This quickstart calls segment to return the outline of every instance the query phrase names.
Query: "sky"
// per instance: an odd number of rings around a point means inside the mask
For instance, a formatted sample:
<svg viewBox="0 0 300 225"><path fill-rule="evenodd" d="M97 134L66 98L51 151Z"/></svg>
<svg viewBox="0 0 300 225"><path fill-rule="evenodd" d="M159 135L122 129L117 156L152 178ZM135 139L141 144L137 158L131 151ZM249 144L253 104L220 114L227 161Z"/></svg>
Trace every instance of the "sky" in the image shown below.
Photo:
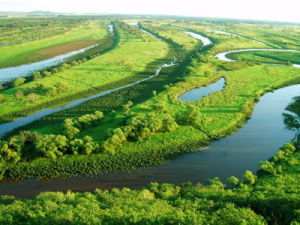
<svg viewBox="0 0 300 225"><path fill-rule="evenodd" d="M75 13L128 14L152 14L175 15L207 17L230 18L250 19L261 20L285 21L292 22L300 22L300 0L221 0L177 0L173 1L169 0L0 0L0 11L49 11L71 13Z"/></svg>

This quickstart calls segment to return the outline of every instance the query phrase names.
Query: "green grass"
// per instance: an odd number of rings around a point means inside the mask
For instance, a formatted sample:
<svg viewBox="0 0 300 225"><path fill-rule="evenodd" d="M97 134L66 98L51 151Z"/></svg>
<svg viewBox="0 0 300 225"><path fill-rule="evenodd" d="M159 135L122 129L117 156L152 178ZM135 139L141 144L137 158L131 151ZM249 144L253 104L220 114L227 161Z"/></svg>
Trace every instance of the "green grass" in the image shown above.
<svg viewBox="0 0 300 225"><path fill-rule="evenodd" d="M91 21L87 23L74 28L62 34L39 40L21 43L16 45L8 46L1 47L0 64L0 68L20 65L38 61L52 57L59 54L63 54L62 48L66 47L66 43L71 45L66 49L64 53L70 52L70 51L89 46L96 43L105 36L108 32L106 24L98 21ZM79 42L81 42L80 47L75 44ZM57 50L60 53L56 53Z"/></svg>
<svg viewBox="0 0 300 225"><path fill-rule="evenodd" d="M188 35L183 32L185 30L181 29L175 29L175 27L158 23L142 23L143 27L147 28L155 32L166 38L171 39L178 44L182 46L186 51L190 51L194 50L202 45L203 44L194 38Z"/></svg>
<svg viewBox="0 0 300 225"><path fill-rule="evenodd" d="M228 55L229 58L240 60L251 61L265 63L271 63L286 64L291 63L300 64L300 53L298 52L279 52L273 51L275 52L269 51L259 51L255 52L251 52L233 53Z"/></svg>
<svg viewBox="0 0 300 225"><path fill-rule="evenodd" d="M30 82L18 87L8 89L2 92L6 100L7 105L0 115L0 117L19 111L29 110L36 106L49 103L52 106L61 103L58 100L80 93L87 91L86 96L90 95L96 91L98 87L104 86L120 80L135 76L135 80L141 79L155 73L156 69L161 62L155 62L161 59L168 57L169 48L167 44L161 41L139 31L135 28L134 32L138 34L133 34L128 30L121 28L120 33L121 38L118 47L112 51L81 64L37 81ZM42 84L48 87L60 82L65 83L68 87L67 91L61 94L53 96L49 95L45 96L39 96L37 100L33 103L28 102L25 98L16 100L15 93L20 90L31 89L38 84ZM19 116L24 115L22 112ZM12 119L15 119L14 115Z"/></svg>
<svg viewBox="0 0 300 225"><path fill-rule="evenodd" d="M74 28L87 22L90 18L78 17L48 17L24 16L20 16L18 17L1 17L0 20L0 30L1 28L0 44L14 44L36 40L62 34Z"/></svg>

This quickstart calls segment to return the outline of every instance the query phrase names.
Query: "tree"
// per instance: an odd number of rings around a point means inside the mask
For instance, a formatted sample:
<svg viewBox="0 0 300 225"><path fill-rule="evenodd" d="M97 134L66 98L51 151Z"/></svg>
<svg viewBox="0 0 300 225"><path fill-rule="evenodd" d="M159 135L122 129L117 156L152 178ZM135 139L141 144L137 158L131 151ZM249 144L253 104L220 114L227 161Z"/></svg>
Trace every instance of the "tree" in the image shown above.
<svg viewBox="0 0 300 225"><path fill-rule="evenodd" d="M197 106L190 105L187 110L185 114L185 116L184 120L185 124L194 125L198 124L200 119L200 115L201 115L199 108L195 107Z"/></svg>
<svg viewBox="0 0 300 225"><path fill-rule="evenodd" d="M81 153L88 155L92 153L98 146L93 140L92 137L88 136L85 136L83 139L83 144L82 148Z"/></svg>
<svg viewBox="0 0 300 225"><path fill-rule="evenodd" d="M75 137L80 131L78 128L74 127L74 123L72 119L65 119L63 125L64 129L64 133L67 137L71 139Z"/></svg>
<svg viewBox="0 0 300 225"><path fill-rule="evenodd" d="M38 138L36 144L36 149L40 154L43 157L45 157L55 160L59 157L60 157L66 152L68 143L68 139L64 136L60 135L45 135Z"/></svg>
<svg viewBox="0 0 300 225"><path fill-rule="evenodd" d="M163 119L162 131L164 132L168 132L176 130L177 127L178 129L178 125L175 120L170 114L166 114Z"/></svg>
<svg viewBox="0 0 300 225"><path fill-rule="evenodd" d="M256 176L250 171L248 169L243 176L243 182L246 183L251 184L251 185L255 184L256 180Z"/></svg>
<svg viewBox="0 0 300 225"><path fill-rule="evenodd" d="M224 189L225 186L222 182L219 177L213 177L215 178L207 179L207 181L208 183L211 188L220 189Z"/></svg>
<svg viewBox="0 0 300 225"><path fill-rule="evenodd" d="M238 178L234 176L231 176L227 178L227 182L230 184L234 185L234 186L238 185L239 181L239 179Z"/></svg>
<svg viewBox="0 0 300 225"><path fill-rule="evenodd" d="M128 101L124 106L123 104L123 109L125 113L128 113L131 106L132 107L133 106L133 102L132 101Z"/></svg>
<svg viewBox="0 0 300 225"><path fill-rule="evenodd" d="M45 71L42 73L43 77L47 77L51 76L52 73L48 71Z"/></svg>
<svg viewBox="0 0 300 225"><path fill-rule="evenodd" d="M116 152L117 148L121 147L127 140L126 136L122 129L118 128L117 128L113 131L113 135L104 142L103 145L104 152L109 154L114 155Z"/></svg>
<svg viewBox="0 0 300 225"><path fill-rule="evenodd" d="M264 162L260 162L260 166L259 166L261 170L265 171L266 172L274 175L276 172L274 169L274 163L269 161L262 161Z"/></svg>
<svg viewBox="0 0 300 225"><path fill-rule="evenodd" d="M33 73L33 80L36 80L34 81L41 79L42 77L40 72L37 72Z"/></svg>
<svg viewBox="0 0 300 225"><path fill-rule="evenodd" d="M24 84L25 80L26 82L26 79L21 77L22 78L18 78L13 82L13 86L16 87L21 85Z"/></svg>
<svg viewBox="0 0 300 225"><path fill-rule="evenodd" d="M1 141L0 139L0 159L2 162L3 163L17 163L21 158L20 154L16 151L9 147L8 143L5 141Z"/></svg>
<svg viewBox="0 0 300 225"><path fill-rule="evenodd" d="M85 128L87 128L97 124L103 117L104 115L101 111L97 111L91 114L86 114L81 116L74 121L74 126L75 126L80 129Z"/></svg>

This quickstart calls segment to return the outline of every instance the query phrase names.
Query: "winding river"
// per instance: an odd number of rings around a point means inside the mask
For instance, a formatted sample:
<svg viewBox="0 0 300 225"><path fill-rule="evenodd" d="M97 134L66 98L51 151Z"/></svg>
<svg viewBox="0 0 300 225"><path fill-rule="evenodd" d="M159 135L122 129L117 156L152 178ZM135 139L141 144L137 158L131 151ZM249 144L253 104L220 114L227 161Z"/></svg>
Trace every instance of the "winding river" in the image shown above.
<svg viewBox="0 0 300 225"><path fill-rule="evenodd" d="M230 32L219 30L209 30L207 31L212 32L217 34L228 35L242 38L258 43L263 45L267 45L267 44L261 41L256 40L251 38L245 37L245 36Z"/></svg>
<svg viewBox="0 0 300 225"><path fill-rule="evenodd" d="M26 77L30 75L35 72L57 65L64 62L66 59L70 57L84 52L97 46L99 44L95 44L78 50L72 51L68 53L56 56L49 59L43 60L38 62L12 67L4 68L0 69L0 84L2 84L20 77ZM109 32L113 34L113 25L108 25Z"/></svg>
<svg viewBox="0 0 300 225"><path fill-rule="evenodd" d="M203 47L213 44L213 42L208 38L200 34L188 31L185 31L184 33L193 37L199 40L203 43L203 46L201 47Z"/></svg>
<svg viewBox="0 0 300 225"><path fill-rule="evenodd" d="M68 190L79 191L90 191L96 188L110 189L116 187L142 188L150 182L165 182L177 184L184 182L190 182L194 183L203 182L208 178L218 176L223 180L227 177L232 175L241 177L245 170L257 171L259 162L268 159L277 151L280 146L289 141L294 137L296 133L287 129L283 121L283 114L287 105L295 97L300 95L300 85L293 85L265 94L256 105L251 119L246 124L234 134L219 140L212 143L206 148L190 153L184 154L169 161L164 165L138 169L131 172L119 172L111 173L89 177L84 176L76 178L60 179L56 179L48 181L42 181L31 179L20 182L10 184L4 183L0 183L0 194L14 195L17 197L31 197L41 192L48 191L64 191ZM158 75L163 66L162 65L153 76ZM171 64L164 66L171 66Z"/></svg>
<svg viewBox="0 0 300 225"><path fill-rule="evenodd" d="M124 86L112 89L84 98L71 102L63 106L52 108L45 109L31 115L23 117L19 119L9 122L0 124L0 138L2 137L9 132L33 122L46 116L68 109L75 107L87 101L100 97L104 96L123 89L130 87L145 81L153 78L154 77L159 75L162 69L168 67L173 66L177 63L175 58L174 61L168 64L164 64L157 69L155 74L153 75L138 81L129 84Z"/></svg>
<svg viewBox="0 0 300 225"><path fill-rule="evenodd" d="M156 76L158 76L163 68L170 67L176 65L177 58L173 58L175 59L170 63L161 65L161 66L157 68L156 73L148 77L129 84L127 85L112 89L103 92L84 98L71 102L65 105L53 108L50 108L39 111L38 112L21 118L10 122L0 124L0 138L4 136L6 134L16 129L24 126L44 117L61 111L75 107L87 101L100 97L104 96L123 89L128 88L151 79ZM111 25L110 24L109 29L112 33L113 31L113 26Z"/></svg>
<svg viewBox="0 0 300 225"><path fill-rule="evenodd" d="M299 52L299 50L289 49L240 49L238 50L232 50L224 52L219 53L214 57L216 58L223 61L231 62L235 62L236 60L228 58L228 54L236 53L247 52L264 51L281 52ZM292 66L297 67L295 68L300 68L300 64L293 64Z"/></svg>
<svg viewBox="0 0 300 225"><path fill-rule="evenodd" d="M265 94L260 100L255 107L252 117L245 126L232 135L214 142L204 149L182 155L174 159L169 161L164 165L147 168L137 169L131 172L121 172L111 173L90 177L83 177L63 179L56 179L48 181L41 181L31 179L16 183L9 184L5 183L0 184L0 194L14 195L18 197L31 197L41 192L48 191L64 191L68 190L79 191L90 191L97 188L110 189L116 187L120 188L124 187L137 188L141 188L151 182L165 182L177 184L184 182L193 182L191 183L205 182L206 179L218 176L223 180L232 175L239 177L247 170L257 171L259 162L268 159L285 143L291 140L295 134L294 132L286 129L282 116L288 103L292 101L293 97L300 96L300 85L293 85Z"/></svg>

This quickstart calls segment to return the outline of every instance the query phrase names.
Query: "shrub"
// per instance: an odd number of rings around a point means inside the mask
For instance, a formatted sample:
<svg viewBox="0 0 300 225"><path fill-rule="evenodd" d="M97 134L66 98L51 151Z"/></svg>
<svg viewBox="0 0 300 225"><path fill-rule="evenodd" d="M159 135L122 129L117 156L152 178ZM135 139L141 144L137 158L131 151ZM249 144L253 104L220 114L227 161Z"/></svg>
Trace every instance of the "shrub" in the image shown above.
<svg viewBox="0 0 300 225"><path fill-rule="evenodd" d="M19 90L15 93L16 98L18 99L23 97L24 95L23 91Z"/></svg>
<svg viewBox="0 0 300 225"><path fill-rule="evenodd" d="M13 86L16 87L21 85L24 84L24 83L26 79L21 77L22 78L18 78L13 82Z"/></svg>
<svg viewBox="0 0 300 225"><path fill-rule="evenodd" d="M234 186L238 185L239 181L239 179L238 178L234 176L231 176L227 178L227 182L230 184L234 185Z"/></svg>
<svg viewBox="0 0 300 225"><path fill-rule="evenodd" d="M38 80L42 78L42 76L40 72L35 72L33 75L33 80Z"/></svg>
<svg viewBox="0 0 300 225"><path fill-rule="evenodd" d="M251 185L255 184L257 178L256 175L255 175L250 171L248 170L244 173L243 178L243 182L247 184L251 184Z"/></svg>

